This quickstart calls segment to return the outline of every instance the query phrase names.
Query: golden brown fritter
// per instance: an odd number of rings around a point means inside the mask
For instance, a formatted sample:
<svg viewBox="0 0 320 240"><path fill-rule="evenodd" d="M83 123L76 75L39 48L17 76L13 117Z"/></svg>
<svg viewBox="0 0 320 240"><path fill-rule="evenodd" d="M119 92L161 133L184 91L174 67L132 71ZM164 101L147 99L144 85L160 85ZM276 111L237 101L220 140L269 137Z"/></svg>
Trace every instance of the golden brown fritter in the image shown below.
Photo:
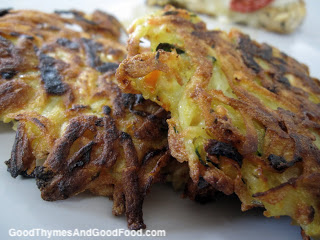
<svg viewBox="0 0 320 240"><path fill-rule="evenodd" d="M257 1L239 0L235 1L217 0L146 0L148 5L155 5L164 6L169 4L192 11L217 17L221 17L226 21L232 22L237 24L246 25L257 28L262 28L271 31L286 34L294 32L302 23L306 15L306 8L304 0L288 1L281 1L276 0L272 1Z"/></svg>
<svg viewBox="0 0 320 240"><path fill-rule="evenodd" d="M129 229L145 228L142 217L142 204L145 195L153 183L162 180L165 176L160 170L172 159L167 147L167 123L168 113L150 101L144 100L142 96L122 93L114 82L114 73L120 62L126 55L125 47L118 42L122 26L111 16L99 11L87 16L77 11L61 12L54 14L48 14L35 11L8 11L0 18L0 119L5 122L15 121L17 132L10 160L7 161L8 169L12 176L16 178L19 174L30 177L35 176L43 199L50 201L67 198L87 190L99 195L108 196L114 200L113 212L116 216L126 212ZM64 18L58 14L70 14L74 18Z"/></svg>
<svg viewBox="0 0 320 240"><path fill-rule="evenodd" d="M171 117L168 121L169 127L169 147L173 156L180 162L188 162L191 177L195 184L204 181L226 194L236 193L242 202L242 211L257 206L265 207L265 215L269 217L287 215L291 217L295 223L301 226L306 235L320 238L320 81L309 76L308 68L279 50L266 44L259 44L235 29L229 33L221 31L209 31L200 19L186 11L167 6L164 11L136 21L129 30L130 34L127 59L121 63L116 76L124 91L132 93L141 93L146 98L158 103L166 110L171 112ZM149 41L151 47L146 47Z"/></svg>
<svg viewBox="0 0 320 240"><path fill-rule="evenodd" d="M107 81L111 82L110 77L106 76L104 81L97 78L103 73L114 72L121 60L125 57L126 51L117 41L120 35L121 26L115 19L108 15L98 11L87 17L83 13L74 11L69 12L74 18L63 18L56 14L46 14L34 11L7 11L0 19L0 64L1 88L0 111L1 120L8 122L18 117L21 124L26 120L36 128L33 134L38 135L42 134L46 136L40 141L34 142L35 156L37 160L44 160L48 153L53 142L60 134L61 125L73 116L77 116L78 112L82 112L89 107L96 112L100 112L99 106L94 106L94 96L103 90L92 89L93 84L99 84ZM25 165L12 170L13 177L30 167L29 175L34 167ZM51 125L47 120L48 116L53 119L58 129L53 126L45 128L40 124ZM78 26L78 31L69 29ZM17 128L21 131L25 128L21 126ZM28 116L23 115L28 112Z"/></svg>

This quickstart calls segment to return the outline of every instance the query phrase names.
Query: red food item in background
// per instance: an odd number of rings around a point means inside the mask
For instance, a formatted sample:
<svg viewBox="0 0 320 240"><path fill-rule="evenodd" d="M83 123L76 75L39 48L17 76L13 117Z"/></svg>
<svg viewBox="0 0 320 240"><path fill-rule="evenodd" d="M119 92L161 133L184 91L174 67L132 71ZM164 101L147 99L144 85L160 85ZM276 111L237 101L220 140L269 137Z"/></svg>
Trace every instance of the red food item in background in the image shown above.
<svg viewBox="0 0 320 240"><path fill-rule="evenodd" d="M244 13L247 13L256 11L266 6L272 2L274 0L232 0L230 4L230 9L233 11Z"/></svg>

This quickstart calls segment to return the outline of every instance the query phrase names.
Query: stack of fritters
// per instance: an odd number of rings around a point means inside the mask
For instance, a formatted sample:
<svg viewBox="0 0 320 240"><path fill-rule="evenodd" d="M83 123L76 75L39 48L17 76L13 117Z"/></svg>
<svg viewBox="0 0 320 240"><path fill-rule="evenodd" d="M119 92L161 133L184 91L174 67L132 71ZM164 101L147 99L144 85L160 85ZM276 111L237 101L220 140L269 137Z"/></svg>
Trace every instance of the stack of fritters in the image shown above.
<svg viewBox="0 0 320 240"><path fill-rule="evenodd" d="M234 30L229 33L218 31L208 31L204 23L195 15L183 10L167 7L165 11L136 21L129 30L131 34L128 44L128 58L121 63L117 71L117 79L126 92L137 94L142 93L143 97L159 104L166 110L171 112L171 117L168 121L169 127L169 147L173 156L180 162L188 162L193 183L205 182L227 195L236 193L242 202L242 209L246 210L253 207L264 207L266 216L289 215L295 223L300 225L305 233L313 237L320 237L320 81L309 76L308 68L282 52L266 44L259 44L240 32Z"/></svg>
<svg viewBox="0 0 320 240"><path fill-rule="evenodd" d="M167 148L167 123L168 113L156 104L145 100L141 95L123 94L115 83L114 73L120 62L126 55L125 47L118 42L122 28L118 21L111 16L99 11L89 16L77 11L67 11L48 14L35 11L14 11L6 10L1 12L0 26L0 112L2 121L7 122L14 121L17 132L10 160L6 162L9 171L14 178L20 175L36 178L43 199L52 201L66 198L87 190L95 194L111 197L114 201L113 212L116 216L126 212L129 229L145 228L142 217L142 203L145 195L153 183L159 181L163 177L160 171L171 158Z"/></svg>

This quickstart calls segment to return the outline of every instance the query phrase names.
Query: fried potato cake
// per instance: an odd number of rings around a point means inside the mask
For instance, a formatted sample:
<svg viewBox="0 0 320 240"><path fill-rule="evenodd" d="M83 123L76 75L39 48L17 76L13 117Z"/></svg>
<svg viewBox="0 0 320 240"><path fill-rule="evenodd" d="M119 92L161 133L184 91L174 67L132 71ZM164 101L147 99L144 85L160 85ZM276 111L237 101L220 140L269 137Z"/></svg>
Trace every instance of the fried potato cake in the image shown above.
<svg viewBox="0 0 320 240"><path fill-rule="evenodd" d="M32 144L36 160L44 160L48 154L55 139L59 137L61 125L80 111L94 103L87 95L93 94L92 85L98 81L99 73L103 73L103 66L108 72L108 66L113 72L125 55L125 48L116 41L120 37L121 24L110 16L98 11L86 18L83 13L74 11L68 12L73 18L64 18L56 14L45 14L34 11L8 11L1 13L0 24L0 42L1 56L0 63L1 89L0 116L2 121L7 122L17 118L21 126L17 127L21 133L20 139L24 137L22 131L24 119L34 126L34 135L40 135L45 132L47 137ZM20 160L12 161L11 173L14 178L20 173L31 174L35 165ZM34 119L43 117L54 119L57 129L52 126L45 128L41 125L42 121ZM104 58L111 58L104 67L103 63L99 55L104 55ZM103 43L92 41L94 37ZM68 115L60 113L68 109ZM94 111L101 111L97 105ZM87 80L90 73L92 81ZM78 26L78 31L71 30ZM28 118L25 113L29 114Z"/></svg>
<svg viewBox="0 0 320 240"><path fill-rule="evenodd" d="M14 178L20 175L35 177L43 199L51 201L67 198L82 192L87 191L112 198L114 202L113 211L115 215L126 214L129 228L134 229L146 228L142 218L142 204L145 195L153 183L159 181L165 176L161 171L171 158L167 145L167 123L168 113L156 104L138 95L122 93L114 81L114 73L120 62L126 55L125 47L118 41L122 27L118 21L110 15L97 11L90 15L75 11L61 11L54 14L50 14L34 11L15 11L7 10L1 12L0 26L0 119L5 122L14 121L17 132L10 160L7 162L8 170ZM62 17L66 14L71 17Z"/></svg>
<svg viewBox="0 0 320 240"><path fill-rule="evenodd" d="M266 44L259 44L246 35L236 30L226 33L222 31L208 31L204 22L193 14L168 6L162 11L134 22L129 30L128 57L120 64L116 76L124 91L137 94L141 93L144 97L157 103L172 114L168 121L169 127L169 147L173 156L180 162L188 162L191 177L196 184L204 181L220 191L228 195L236 193L242 202L242 211L254 207L265 207L264 215L269 217L287 215L291 217L294 223L300 225L304 234L314 237L320 237L320 93L320 81L309 76L308 67L275 48Z"/></svg>
<svg viewBox="0 0 320 240"><path fill-rule="evenodd" d="M247 25L252 27L261 28L271 31L286 34L294 32L302 23L306 15L306 8L304 0L258 0L260 1L252 0L177 0L147 0L147 5L155 5L164 6L169 4L192 11L217 17L221 19L225 22L231 22L243 25Z"/></svg>

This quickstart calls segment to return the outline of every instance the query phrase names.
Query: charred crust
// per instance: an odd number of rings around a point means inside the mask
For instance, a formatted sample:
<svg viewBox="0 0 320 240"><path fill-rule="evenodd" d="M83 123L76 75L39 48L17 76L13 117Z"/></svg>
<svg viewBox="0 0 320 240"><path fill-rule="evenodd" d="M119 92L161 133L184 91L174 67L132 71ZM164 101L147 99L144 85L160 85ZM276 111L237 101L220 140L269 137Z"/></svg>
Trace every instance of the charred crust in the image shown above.
<svg viewBox="0 0 320 240"><path fill-rule="evenodd" d="M157 51L155 58L157 60L159 60L160 56L160 51Z"/></svg>
<svg viewBox="0 0 320 240"><path fill-rule="evenodd" d="M267 72L272 78L283 85L284 87L288 88L292 87L289 81L284 75L284 74L293 70L288 68L287 62L284 59L273 56L273 52L272 47L266 44L258 45L253 41L251 40L249 36L244 34L240 34L239 41L237 49L241 50L241 55L244 62L247 67L253 70L256 74L261 73L262 69L258 63L254 60L254 56L260 58L266 61L272 65L276 72ZM277 92L276 88L266 87L272 92ZM296 72L295 75L302 75ZM300 77L305 78L305 75Z"/></svg>
<svg viewBox="0 0 320 240"><path fill-rule="evenodd" d="M95 180L100 176L101 172L98 172L96 173L90 177L90 181L94 181Z"/></svg>
<svg viewBox="0 0 320 240"><path fill-rule="evenodd" d="M147 194L151 187L155 182L165 182L168 172L162 170L167 166L168 166L169 162L175 161L171 156L170 152L167 147L162 149L165 150L158 155L155 155L154 158L149 158L149 160L145 162L145 164L141 166L140 171L144 172L150 165L154 166L152 170L147 174L148 176L144 181L143 183L140 183L141 187L142 190L140 191L143 195L144 196ZM174 171L173 169L175 168L173 163L173 165L169 167L169 171Z"/></svg>
<svg viewBox="0 0 320 240"><path fill-rule="evenodd" d="M70 186L68 189L68 184L65 183L67 183L64 178L62 181L58 182L58 186L57 186L59 194L60 195L62 199L68 199L66 198L70 197L71 193L69 193L70 191ZM46 200L48 200L47 198ZM73 187L74 189L74 186Z"/></svg>
<svg viewBox="0 0 320 240"><path fill-rule="evenodd" d="M295 163L304 161L302 160L304 159L300 156L296 156L295 154L293 161Z"/></svg>
<svg viewBox="0 0 320 240"><path fill-rule="evenodd" d="M103 50L103 46L99 43L92 40L93 39L82 38L81 40L84 46L85 52L86 52L87 60L89 65L94 68L98 71L102 73L115 73L116 69L119 67L119 63L107 62L102 62L98 54L98 52L102 51Z"/></svg>
<svg viewBox="0 0 320 240"><path fill-rule="evenodd" d="M96 119L94 118L84 118L80 117L72 120L68 126L63 136L56 145L52 151L49 155L47 160L46 161L50 166L51 169L54 169L58 171L63 169L66 164L65 160L66 160L69 153L71 147L76 140L83 135L85 131L89 128L90 123L93 125Z"/></svg>
<svg viewBox="0 0 320 240"><path fill-rule="evenodd" d="M85 190L89 183L95 180L100 174L100 169L98 168L93 172L89 170L89 164L92 164L96 160L91 160L91 156L92 150L96 143L95 141L90 141L70 156L69 155L75 141L81 137L87 130L94 131L97 129L91 126L96 123L97 118L88 116L89 117L77 117L72 120L66 130L64 135L57 142L47 159L44 165L46 169L42 169L41 174L36 175L41 185L42 198L46 200L51 201L68 198L69 197ZM48 172L49 177L45 176ZM101 126L107 126L105 124Z"/></svg>
<svg viewBox="0 0 320 240"><path fill-rule="evenodd" d="M272 167L274 169L278 171L283 171L288 168L292 166L297 162L302 161L302 158L298 156L297 156L291 161L290 162L286 161L286 159L280 156L274 155L275 154L270 154L267 159Z"/></svg>
<svg viewBox="0 0 320 240"><path fill-rule="evenodd" d="M143 103L144 101L145 103L145 100L142 95L143 94L136 94L135 97L135 105L139 105Z"/></svg>
<svg viewBox="0 0 320 240"><path fill-rule="evenodd" d="M10 69L6 71L2 71L0 74L3 79L9 80L13 78L17 73L17 71L12 69Z"/></svg>
<svg viewBox="0 0 320 240"><path fill-rule="evenodd" d="M150 114L141 125L134 133L134 136L139 139L150 140L160 138L168 132L168 126L166 121L169 117L169 115L165 110L161 108L154 114Z"/></svg>
<svg viewBox="0 0 320 240"><path fill-rule="evenodd" d="M0 17L2 17L10 13L10 10L12 10L12 8L8 8L4 9L0 9Z"/></svg>
<svg viewBox="0 0 320 240"><path fill-rule="evenodd" d="M0 73L1 77L7 80L11 79L18 73L18 69L21 62L21 57L14 45L8 40L0 35L0 60L1 58L0 65Z"/></svg>
<svg viewBox="0 0 320 240"><path fill-rule="evenodd" d="M220 169L220 166L216 163L211 160L209 156L206 156L206 162L210 163L215 167L218 169ZM207 166L209 165L205 163L205 166Z"/></svg>
<svg viewBox="0 0 320 240"><path fill-rule="evenodd" d="M262 44L259 48L258 46L258 50L255 51L257 56L262 58L263 59L267 61L271 61L273 58L273 52L272 47L267 44Z"/></svg>
<svg viewBox="0 0 320 240"><path fill-rule="evenodd" d="M78 12L74 11L73 14L76 20L85 22L86 23L90 25L98 25L93 21L89 20L82 16L83 15Z"/></svg>
<svg viewBox="0 0 320 240"><path fill-rule="evenodd" d="M121 144L122 144L126 161L126 166L124 170L123 177L123 182L127 184L124 185L124 194L127 220L128 224L128 228L132 230L144 229L147 226L143 223L142 212L142 207L144 194L139 190L139 182L138 175L139 165L137 152L133 143L130 135L124 132L120 133Z"/></svg>
<svg viewBox="0 0 320 240"><path fill-rule="evenodd" d="M23 171L19 174L23 177L26 178L35 178L35 174L33 170L30 174L29 174L27 170Z"/></svg>
<svg viewBox="0 0 320 240"><path fill-rule="evenodd" d="M156 51L160 50L160 49L165 51L168 52L172 52L173 49L175 49L177 53L178 54L182 54L186 52L180 48L179 48L172 44L166 43L159 43L156 49Z"/></svg>
<svg viewBox="0 0 320 240"><path fill-rule="evenodd" d="M253 58L252 56L245 52L243 52L242 57L244 62L247 66L249 68L253 70L256 74L260 72L261 70L260 66L256 62Z"/></svg>
<svg viewBox="0 0 320 240"><path fill-rule="evenodd" d="M235 161L240 165L241 167L243 158L242 156L235 147L234 147L230 144L222 142L216 140L210 139L206 146L205 145L205 150L209 156L218 156L216 157L223 156L229 158Z"/></svg>
<svg viewBox="0 0 320 240"><path fill-rule="evenodd" d="M62 95L67 92L68 88L67 84L63 83L63 79L58 70L56 66L57 63L55 59L42 53L40 53L39 58L40 64L39 68L40 68L42 82L44 83L44 87L46 91L48 94L57 95Z"/></svg>
<svg viewBox="0 0 320 240"><path fill-rule="evenodd" d="M142 103L143 103L144 99L143 100L142 95L138 95L125 93L122 93L121 96L121 100L120 100L123 107L129 109L130 112L134 114L143 117L145 117L149 114L143 111L135 110L134 107Z"/></svg>
<svg viewBox="0 0 320 240"><path fill-rule="evenodd" d="M101 118L97 119L95 122L95 126L99 127L103 127L104 125L103 119Z"/></svg>
<svg viewBox="0 0 320 240"><path fill-rule="evenodd" d="M281 76L274 78L279 81L278 82L282 84L286 87L289 88L291 85L288 79L289 78L283 77L285 76Z"/></svg>
<svg viewBox="0 0 320 240"><path fill-rule="evenodd" d="M180 13L177 11L167 11L163 13L163 16L173 15L177 15Z"/></svg>
<svg viewBox="0 0 320 240"><path fill-rule="evenodd" d="M185 9L186 7L186 5L181 2L175 1L170 1L170 5L171 5L177 8ZM164 13L167 12L171 12L171 10L166 10L168 11L164 11ZM159 4L159 6L164 6L160 4Z"/></svg>
<svg viewBox="0 0 320 240"><path fill-rule="evenodd" d="M52 31L60 31L61 29L59 27L55 26L48 26L48 30L49 29Z"/></svg>
<svg viewBox="0 0 320 240"><path fill-rule="evenodd" d="M284 121L279 121L278 124L281 129L282 130L287 133L288 133L288 130Z"/></svg>
<svg viewBox="0 0 320 240"><path fill-rule="evenodd" d="M117 69L119 66L119 64L118 63L106 62L104 63L103 63L99 66L96 67L96 68L99 72L104 73L108 72L115 73Z"/></svg>
<svg viewBox="0 0 320 240"><path fill-rule="evenodd" d="M119 137L119 132L115 124L115 122L113 118L109 116L107 116L102 118L104 128L103 139L103 149L101 155L94 162L96 165L101 166L110 167L114 165L118 157L118 154L116 150L117 145L116 144Z"/></svg>
<svg viewBox="0 0 320 240"><path fill-rule="evenodd" d="M259 65L254 59L254 57L259 57L263 59L264 60L269 62L273 60L272 49L273 48L266 44L261 44L263 45L259 46L252 41L251 40L249 36L244 34L241 34L239 38L238 46L237 47L241 52L243 60L247 67L251 69L256 73L260 73L261 69Z"/></svg>
<svg viewBox="0 0 320 240"><path fill-rule="evenodd" d="M199 181L198 183L193 182L190 178L189 180L185 187L183 195L186 197L188 197L192 200L197 202L201 204L204 204L216 199L217 194L217 190L210 184L207 182L200 176Z"/></svg>
<svg viewBox="0 0 320 240"><path fill-rule="evenodd" d="M121 96L122 104L123 102L124 107L128 108L132 110L134 105L135 101L136 98L134 94L127 93L123 93Z"/></svg>
<svg viewBox="0 0 320 240"><path fill-rule="evenodd" d="M308 210L309 214L308 213L307 219L309 223L313 222L315 215L315 210L313 206L309 206Z"/></svg>
<svg viewBox="0 0 320 240"><path fill-rule="evenodd" d="M259 65L254 59L254 55L258 53L258 49L256 45L252 44L251 40L250 39L247 35L241 35L238 45L238 49L240 49L242 54L242 58L246 66L254 71L256 74L260 72L261 70L260 66Z"/></svg>
<svg viewBox="0 0 320 240"><path fill-rule="evenodd" d="M74 42L66 38L58 38L56 42L60 45L71 50L79 50L79 46L80 47L78 43L76 42Z"/></svg>
<svg viewBox="0 0 320 240"><path fill-rule="evenodd" d="M271 153L268 157L268 160L273 168L277 170L281 171L289 167L288 164L288 163L283 157L272 154Z"/></svg>
<svg viewBox="0 0 320 240"><path fill-rule="evenodd" d="M52 171L48 170L43 166L37 166L34 171L34 172L36 179L36 183L39 189L41 190L47 186L48 185L49 185L54 176L54 173Z"/></svg>
<svg viewBox="0 0 320 240"><path fill-rule="evenodd" d="M155 149L148 152L144 157L142 161L142 165L144 165L148 163L150 159L154 158L154 157L159 155L162 154L168 150L168 147L165 147L161 149Z"/></svg>
<svg viewBox="0 0 320 240"><path fill-rule="evenodd" d="M198 184L197 185L199 190L200 190L209 186L210 185L207 181L206 182L204 178L200 176L199 179Z"/></svg>
<svg viewBox="0 0 320 240"><path fill-rule="evenodd" d="M73 15L76 20L85 22L86 23L90 25L96 25L96 23L85 18L84 17L81 12L73 10L55 10L54 12L57 14L61 15L62 14L69 14Z"/></svg>
<svg viewBox="0 0 320 240"><path fill-rule="evenodd" d="M34 117L34 118L31 119L38 127L42 129L46 129L45 123L44 125L39 119L38 119Z"/></svg>
<svg viewBox="0 0 320 240"><path fill-rule="evenodd" d="M102 45L90 39L85 38L81 38L82 43L83 43L87 58L88 63L91 67L95 68L101 65L102 63L100 58L97 54L97 52L102 50Z"/></svg>
<svg viewBox="0 0 320 240"><path fill-rule="evenodd" d="M121 141L124 141L129 139L130 140L131 140L131 136L127 133L126 132L122 132L120 136Z"/></svg>
<svg viewBox="0 0 320 240"><path fill-rule="evenodd" d="M17 37L21 36L21 33L13 31L11 33L10 31L10 36Z"/></svg>
<svg viewBox="0 0 320 240"><path fill-rule="evenodd" d="M35 159L32 153L32 151L30 147L30 143L26 132L25 131L24 125L23 123L19 123L16 134L11 154L11 158L6 162L8 172L10 172L11 176L15 178L20 174L25 171L30 167L32 163Z"/></svg>
<svg viewBox="0 0 320 240"><path fill-rule="evenodd" d="M140 193L139 188L139 183L137 173L137 168L131 167L133 168L127 168L124 173L123 177L123 181L127 184L124 184L125 207L126 211L127 220L129 229L134 230L144 229L147 227L146 226L143 221L142 204L143 206L143 195Z"/></svg>
<svg viewBox="0 0 320 240"><path fill-rule="evenodd" d="M123 178L123 182L125 182L124 188L124 192L126 204L126 213L128 224L129 229L135 230L145 228L145 224L143 223L142 214L143 195L139 190L139 184L137 170L138 172L138 158L137 153L132 141L131 136L125 133L121 134L122 143L124 150L126 162L126 167L124 171Z"/></svg>
<svg viewBox="0 0 320 240"><path fill-rule="evenodd" d="M109 106L105 105L104 107L103 105L103 112L105 115L109 115L111 112L111 108Z"/></svg>
<svg viewBox="0 0 320 240"><path fill-rule="evenodd" d="M80 192L83 192L87 188L90 183L100 176L100 170L96 170L96 172L92 172L92 173L84 167L84 168L78 167L80 168L77 168L73 171L69 173L70 174L65 173L67 177L62 176L58 179L57 183L54 179L53 184L54 185L47 187L49 188L45 190L47 191L42 192L42 196L45 200L52 201L62 199L66 199Z"/></svg>
<svg viewBox="0 0 320 240"><path fill-rule="evenodd" d="M215 44L215 39L217 38L220 33L220 31L216 31L212 30L214 31L193 31L191 34L196 37L204 40L208 41L208 44L213 48L215 47L216 43Z"/></svg>
<svg viewBox="0 0 320 240"><path fill-rule="evenodd" d="M90 141L87 145L83 146L79 151L74 154L72 158L67 162L69 162L68 167L68 171L71 172L77 168L80 167L82 167L87 164L90 160L90 158L92 147L95 143L92 141Z"/></svg>
<svg viewBox="0 0 320 240"><path fill-rule="evenodd" d="M14 47L12 43L8 40L5 38L1 36L0 37L0 45L1 47L0 56L3 57L11 55L12 51Z"/></svg>
<svg viewBox="0 0 320 240"><path fill-rule="evenodd" d="M132 108L133 106L138 105L144 102L143 96L141 94L137 94L123 93L122 95L122 99L124 106L128 108Z"/></svg>
<svg viewBox="0 0 320 240"><path fill-rule="evenodd" d="M112 92L113 97L114 96L112 100L112 114L117 117L121 117L125 115L125 108L123 104L122 97L122 93L120 89L116 84L112 83L108 83L106 87L107 87L108 91Z"/></svg>

